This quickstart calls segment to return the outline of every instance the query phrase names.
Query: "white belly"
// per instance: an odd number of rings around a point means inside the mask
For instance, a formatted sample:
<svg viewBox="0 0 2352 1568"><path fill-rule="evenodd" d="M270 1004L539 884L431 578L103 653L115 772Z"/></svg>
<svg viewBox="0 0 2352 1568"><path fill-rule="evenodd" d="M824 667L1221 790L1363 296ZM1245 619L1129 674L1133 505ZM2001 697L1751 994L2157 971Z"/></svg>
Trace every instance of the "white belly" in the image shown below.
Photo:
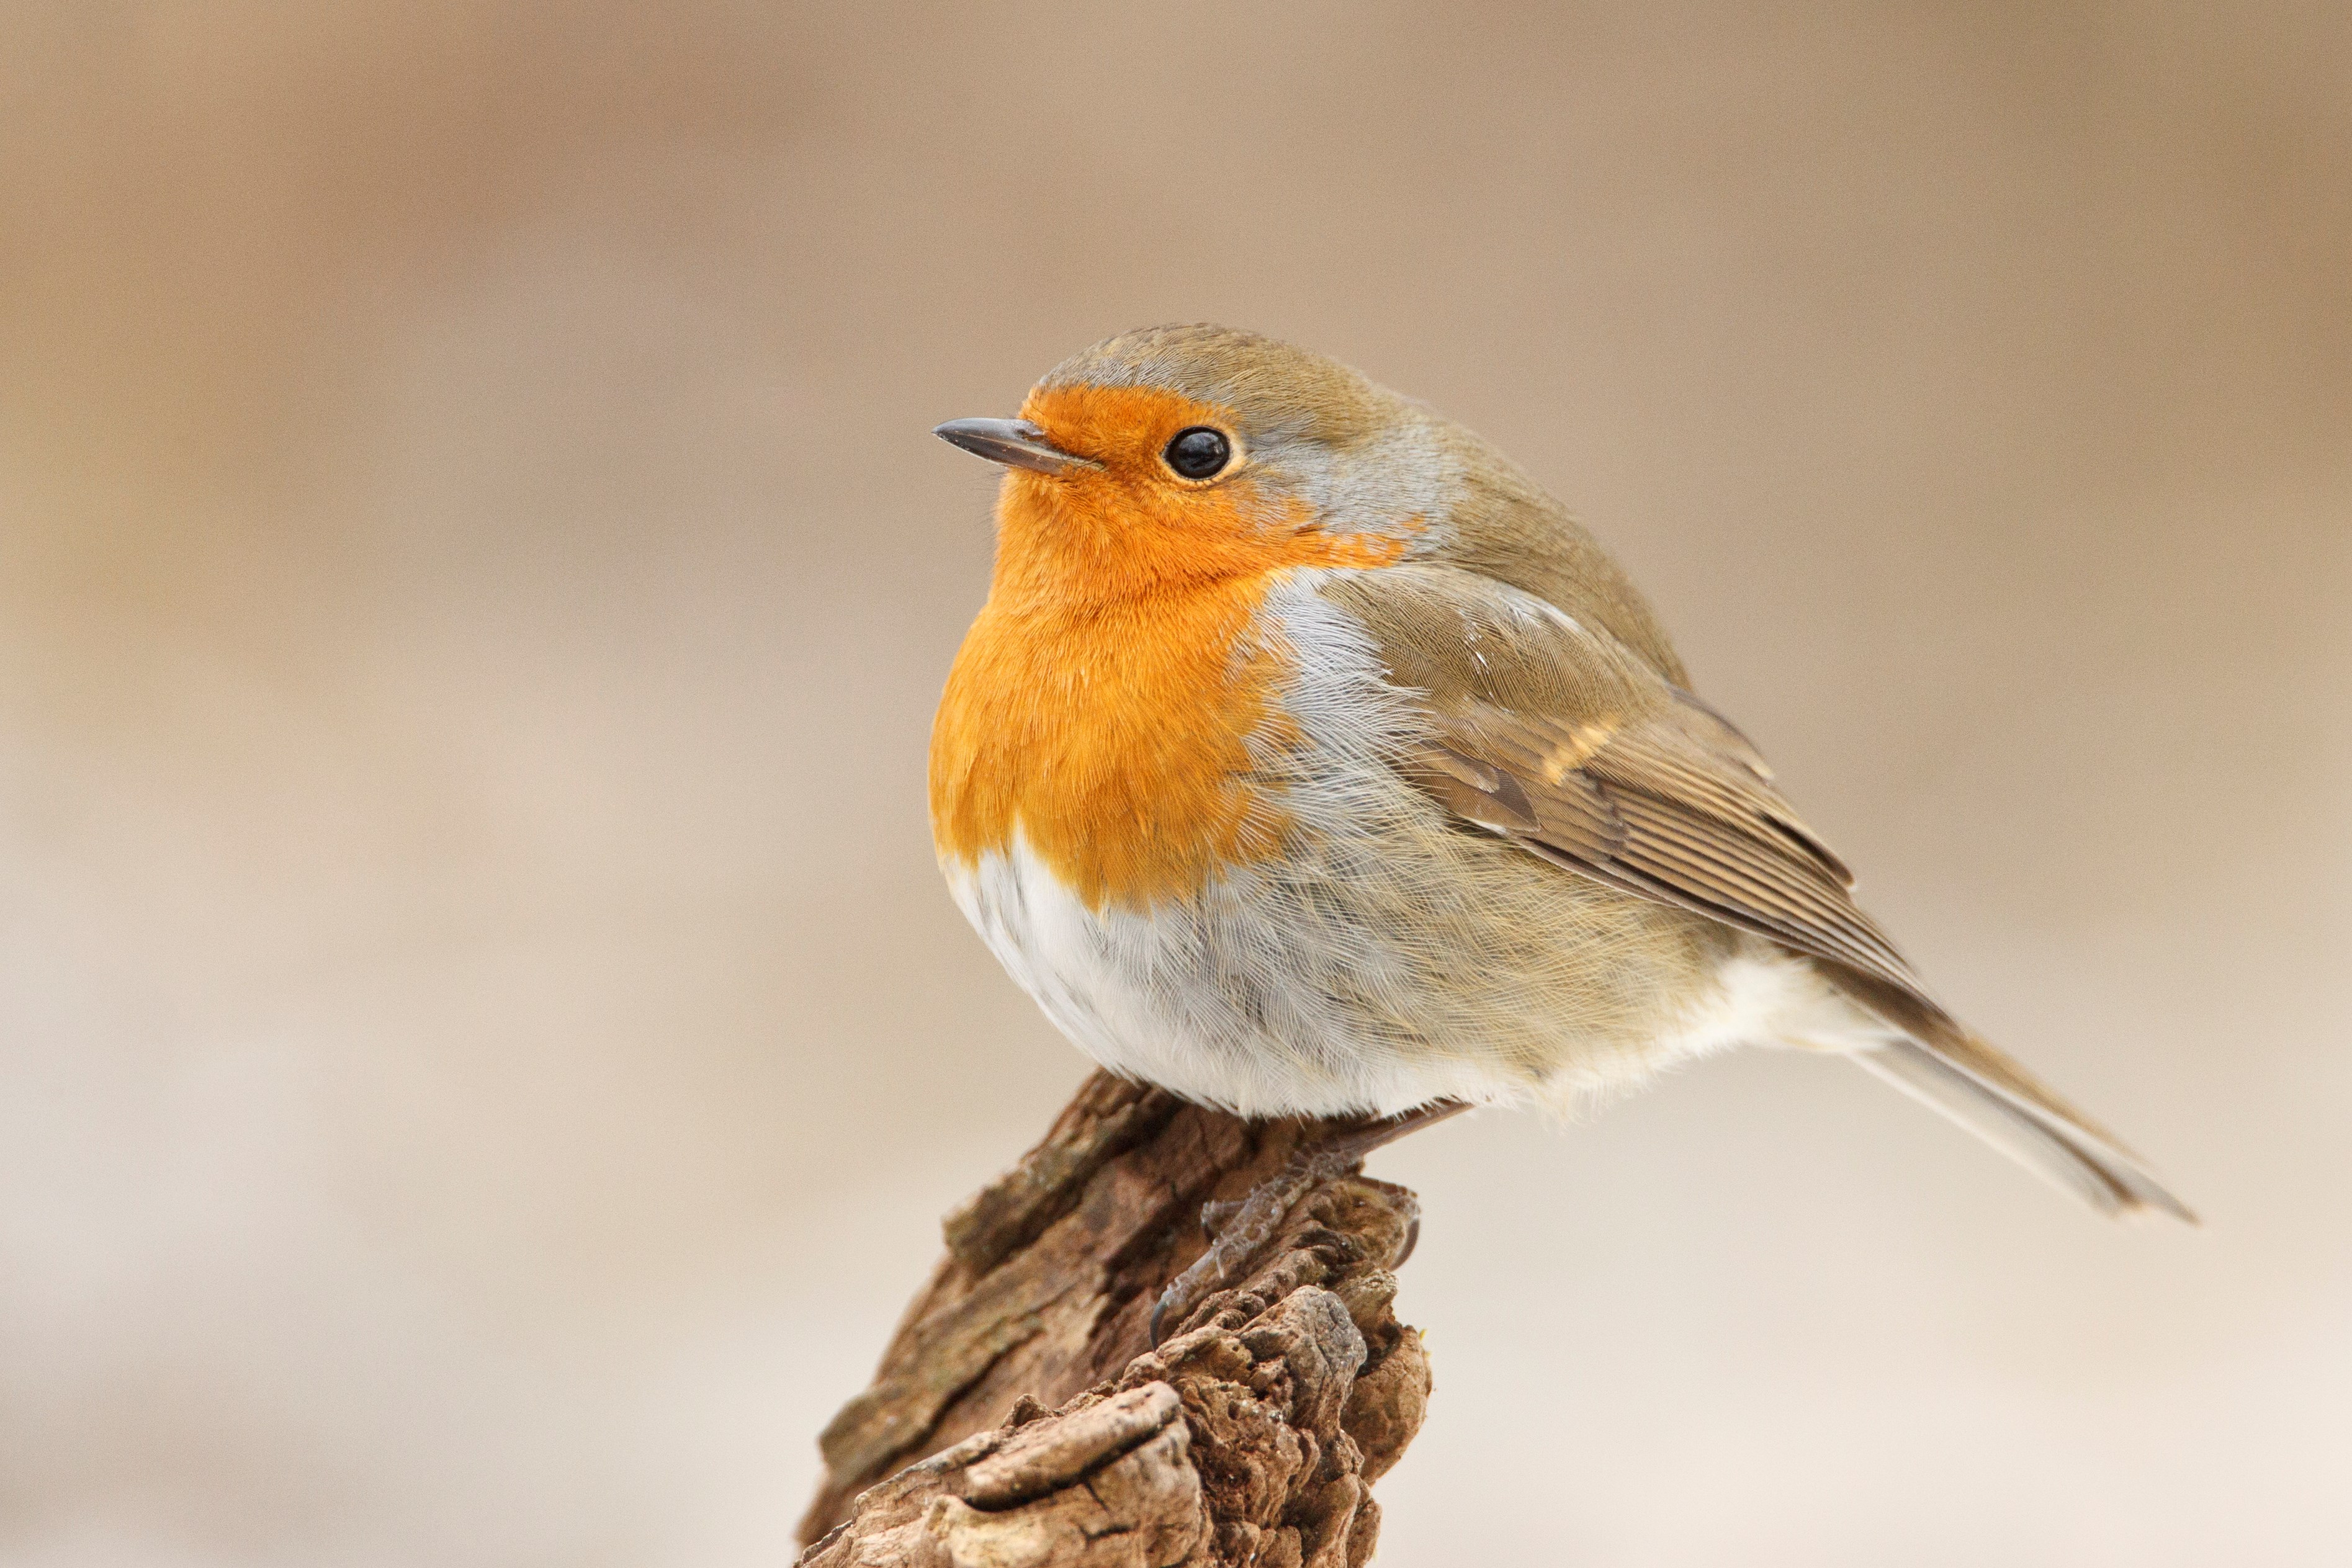
<svg viewBox="0 0 2352 1568"><path fill-rule="evenodd" d="M1248 894L1228 885L1185 905L1142 914L1088 909L1018 840L1009 853L986 855L976 871L949 870L954 897L1005 968L1065 1034L1104 1067L1195 1100L1254 1115L1394 1111L1447 1097L1484 1101L1512 1097L1511 1083L1473 1055L1398 1049L1357 999L1360 985L1336 986L1334 971L1344 963L1364 976L1385 964L1378 940L1360 933L1352 955L1334 949L1330 931L1309 931L1246 906Z"/></svg>
<svg viewBox="0 0 2352 1568"><path fill-rule="evenodd" d="M950 871L955 898L1000 961L1065 1034L1104 1067L1249 1115L1391 1113L1438 1099L1538 1103L1571 1114L1633 1087L1664 1068L1747 1042L1852 1051L1888 1032L1831 992L1807 963L1760 940L1728 934L1700 972L1643 972L1568 953L1559 964L1498 962L1467 974L1431 971L1426 939L1333 922L1328 905L1310 915L1258 873L1244 873L1186 906L1146 913L1089 910L1018 841L1011 853L984 856L977 871ZM1585 892L1560 871L1529 859L1527 867L1571 908ZM1565 920L1554 934L1566 943L1608 936ZM1625 896L1592 888L1608 904Z"/></svg>

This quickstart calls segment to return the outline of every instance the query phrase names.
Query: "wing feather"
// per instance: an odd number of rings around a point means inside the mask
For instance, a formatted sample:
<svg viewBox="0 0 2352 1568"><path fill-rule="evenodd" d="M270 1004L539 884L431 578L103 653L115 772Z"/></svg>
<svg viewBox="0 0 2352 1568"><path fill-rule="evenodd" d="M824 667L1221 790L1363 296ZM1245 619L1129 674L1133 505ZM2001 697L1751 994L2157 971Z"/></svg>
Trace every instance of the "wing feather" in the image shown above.
<svg viewBox="0 0 2352 1568"><path fill-rule="evenodd" d="M1926 997L1916 973L1850 896L1851 873L1771 785L1769 770L1745 737L1697 699L1674 686L1612 641L1527 595L1455 569L1406 566L1336 582L1331 589L1371 628L1397 683L1420 693L1429 724L1407 766L1416 779L1457 815L1585 874L1708 915Z"/></svg>
<svg viewBox="0 0 2352 1568"><path fill-rule="evenodd" d="M1408 775L1455 815L1573 873L1759 934L1814 959L1852 999L1906 1035L1864 1055L1864 1063L1996 1142L2027 1164L2113 1212L2151 1207L2193 1218L2118 1141L1951 1018L1851 894L1853 874L1777 790L1761 756L1730 723L1611 638L1525 592L1457 568L1415 564L1333 579L1324 590L1363 622L1385 660L1392 685L1412 694L1423 721L1402 764Z"/></svg>

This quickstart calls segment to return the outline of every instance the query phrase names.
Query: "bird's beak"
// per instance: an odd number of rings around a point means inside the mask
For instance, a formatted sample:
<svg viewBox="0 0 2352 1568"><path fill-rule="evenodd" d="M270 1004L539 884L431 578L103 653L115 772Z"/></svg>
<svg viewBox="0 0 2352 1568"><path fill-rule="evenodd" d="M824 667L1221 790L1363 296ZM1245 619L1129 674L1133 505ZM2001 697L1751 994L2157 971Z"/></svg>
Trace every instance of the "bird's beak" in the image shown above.
<svg viewBox="0 0 2352 1568"><path fill-rule="evenodd" d="M956 446L994 462L1055 476L1079 469L1100 469L1100 463L1060 450L1046 441L1041 428L1025 421L984 418L953 420L935 427L934 434Z"/></svg>

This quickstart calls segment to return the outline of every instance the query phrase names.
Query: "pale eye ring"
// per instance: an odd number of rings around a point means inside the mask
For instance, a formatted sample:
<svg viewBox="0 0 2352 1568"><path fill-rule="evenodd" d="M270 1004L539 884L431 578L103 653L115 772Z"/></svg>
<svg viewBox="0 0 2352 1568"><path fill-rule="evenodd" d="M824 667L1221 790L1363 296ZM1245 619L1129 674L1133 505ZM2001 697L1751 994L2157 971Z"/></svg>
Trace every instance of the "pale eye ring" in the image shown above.
<svg viewBox="0 0 2352 1568"><path fill-rule="evenodd" d="M1163 459L1173 472L1187 480L1202 481L1214 477L1231 464L1234 445L1227 434L1211 426L1198 425L1185 428L1171 438L1163 451Z"/></svg>

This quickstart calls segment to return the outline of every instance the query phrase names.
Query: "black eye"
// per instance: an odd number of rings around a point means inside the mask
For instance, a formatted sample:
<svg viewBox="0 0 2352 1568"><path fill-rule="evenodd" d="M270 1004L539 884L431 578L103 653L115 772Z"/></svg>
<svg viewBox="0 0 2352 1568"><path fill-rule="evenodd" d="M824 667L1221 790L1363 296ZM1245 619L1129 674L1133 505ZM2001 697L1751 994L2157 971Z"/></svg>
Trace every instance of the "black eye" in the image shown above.
<svg viewBox="0 0 2352 1568"><path fill-rule="evenodd" d="M1232 455L1231 443L1222 432L1208 426L1193 426L1178 433L1164 449L1164 457L1170 467L1187 479L1202 480L1213 476L1227 466Z"/></svg>

